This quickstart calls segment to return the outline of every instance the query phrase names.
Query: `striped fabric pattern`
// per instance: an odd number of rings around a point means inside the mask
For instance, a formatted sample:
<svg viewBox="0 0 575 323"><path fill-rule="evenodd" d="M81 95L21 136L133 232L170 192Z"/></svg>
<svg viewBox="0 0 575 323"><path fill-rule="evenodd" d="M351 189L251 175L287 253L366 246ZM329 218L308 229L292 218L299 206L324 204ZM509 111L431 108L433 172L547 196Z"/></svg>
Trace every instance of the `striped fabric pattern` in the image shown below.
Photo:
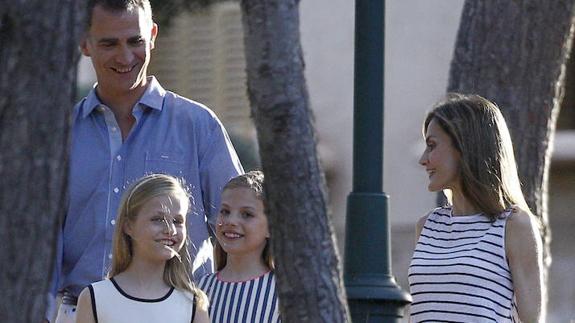
<svg viewBox="0 0 575 323"><path fill-rule="evenodd" d="M494 222L482 214L463 216L451 216L451 207L443 207L434 210L428 217L416 246L409 269L408 277L412 296L411 315L412 322L513 322L514 295L512 279L505 252L505 226L509 212L505 212Z"/></svg>
<svg viewBox="0 0 575 323"><path fill-rule="evenodd" d="M210 304L209 313L212 323L242 323L246 322L255 323L272 323L281 322L279 315L279 307L277 298L275 277L273 271L271 271L261 276L251 280L239 282L228 282L220 280L217 273L208 275L201 278L198 285L208 296Z"/></svg>

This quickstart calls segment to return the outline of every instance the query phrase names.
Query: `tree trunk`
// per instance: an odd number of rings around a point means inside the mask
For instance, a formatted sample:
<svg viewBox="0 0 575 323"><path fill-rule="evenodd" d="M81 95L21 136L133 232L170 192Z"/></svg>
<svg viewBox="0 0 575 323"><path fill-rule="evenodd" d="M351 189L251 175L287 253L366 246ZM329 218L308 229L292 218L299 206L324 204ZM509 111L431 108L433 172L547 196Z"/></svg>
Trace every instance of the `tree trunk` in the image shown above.
<svg viewBox="0 0 575 323"><path fill-rule="evenodd" d="M464 7L450 71L449 91L479 94L497 103L500 107L510 129L523 188L528 205L541 222L541 232L545 247L546 265L550 264L549 244L550 240L550 231L548 226L547 199L548 177L552 144L556 121L563 97L566 62L571 49L573 25L574 0L542 1L538 0L486 1L466 0Z"/></svg>
<svg viewBox="0 0 575 323"><path fill-rule="evenodd" d="M65 211L65 188L67 169L69 118L74 98L76 67L79 54L77 46L82 25L83 1L62 0L4 1L0 5L0 209L0 235L2 239L0 246L0 322L40 322L44 316L46 296L49 288L54 256L57 228Z"/></svg>
<svg viewBox="0 0 575 323"><path fill-rule="evenodd" d="M241 5L243 14L248 92L258 137L262 166L266 176L267 212L270 221L272 247L276 262L281 315L284 322L326 322L333 323L349 321L341 269L335 247L333 231L328 218L324 176L317 157L313 120L303 72L304 66L302 50L300 45L298 0L242 0Z"/></svg>

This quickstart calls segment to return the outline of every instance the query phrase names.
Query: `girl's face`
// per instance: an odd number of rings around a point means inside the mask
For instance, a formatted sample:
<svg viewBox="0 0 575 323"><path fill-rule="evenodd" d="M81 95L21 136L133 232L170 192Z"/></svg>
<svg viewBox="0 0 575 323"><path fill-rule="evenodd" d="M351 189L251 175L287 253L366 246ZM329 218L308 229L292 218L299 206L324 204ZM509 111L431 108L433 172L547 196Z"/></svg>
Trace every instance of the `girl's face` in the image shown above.
<svg viewBox="0 0 575 323"><path fill-rule="evenodd" d="M133 254L134 258L138 257L143 260L164 262L177 255L184 244L187 235L186 226L186 218L189 201L187 198L170 195L161 195L153 198L143 204L134 221L127 221L123 231L132 238Z"/></svg>
<svg viewBox="0 0 575 323"><path fill-rule="evenodd" d="M460 158L460 153L454 146L450 137L439 125L435 119L432 119L427 128L425 136L426 144L426 148L421 157L419 163L424 166L429 177L429 181L428 190L433 192L445 189L458 189L460 180L459 170Z"/></svg>
<svg viewBox="0 0 575 323"><path fill-rule="evenodd" d="M258 198L253 190L249 188L231 188L223 191L221 198L221 205L220 212L217 219L216 231L216 235L223 249L228 255L260 257L266 244L266 240L269 236L268 224L264 209L263 202Z"/></svg>

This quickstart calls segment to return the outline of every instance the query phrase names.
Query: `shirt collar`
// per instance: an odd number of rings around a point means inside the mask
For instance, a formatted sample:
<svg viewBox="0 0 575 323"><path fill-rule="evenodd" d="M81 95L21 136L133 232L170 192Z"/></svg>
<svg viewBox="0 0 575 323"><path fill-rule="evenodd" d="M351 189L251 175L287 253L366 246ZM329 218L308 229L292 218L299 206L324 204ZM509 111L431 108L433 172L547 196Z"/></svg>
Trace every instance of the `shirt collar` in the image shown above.
<svg viewBox="0 0 575 323"><path fill-rule="evenodd" d="M161 111L163 106L163 101L166 91L159 83L154 76L148 76L148 85L144 93L137 103L156 110ZM87 96L83 105L82 110L82 117L84 118L94 111L93 110L103 104L100 100L96 92L97 82Z"/></svg>

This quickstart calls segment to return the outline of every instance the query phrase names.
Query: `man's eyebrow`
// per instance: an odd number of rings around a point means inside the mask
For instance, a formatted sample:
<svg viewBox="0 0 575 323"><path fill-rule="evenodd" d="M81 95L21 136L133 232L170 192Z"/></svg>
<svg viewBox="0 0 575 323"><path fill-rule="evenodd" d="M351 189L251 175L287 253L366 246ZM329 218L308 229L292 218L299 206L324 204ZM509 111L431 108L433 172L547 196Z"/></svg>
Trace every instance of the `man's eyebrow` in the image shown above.
<svg viewBox="0 0 575 323"><path fill-rule="evenodd" d="M97 40L98 43L114 43L118 41L116 38L102 38Z"/></svg>

